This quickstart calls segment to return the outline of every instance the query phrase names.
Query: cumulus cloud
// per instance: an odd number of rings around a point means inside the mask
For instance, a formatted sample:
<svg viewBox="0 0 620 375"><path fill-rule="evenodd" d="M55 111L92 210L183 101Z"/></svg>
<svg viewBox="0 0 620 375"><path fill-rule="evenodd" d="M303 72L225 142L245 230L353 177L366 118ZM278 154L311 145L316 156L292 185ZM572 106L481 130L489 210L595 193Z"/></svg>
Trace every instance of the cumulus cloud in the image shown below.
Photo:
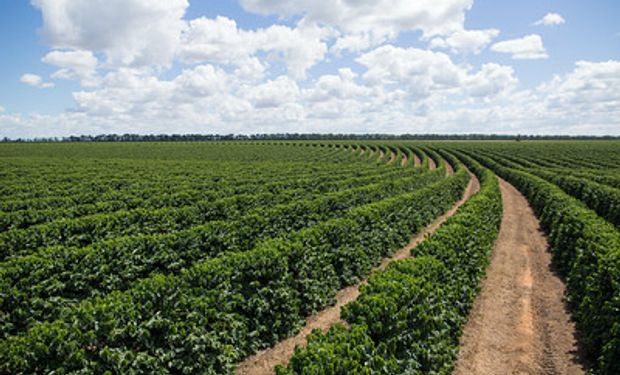
<svg viewBox="0 0 620 375"><path fill-rule="evenodd" d="M450 123L459 119L464 127L482 127L494 132L500 128L509 133L552 134L590 134L603 135L607 134L620 135L620 61L611 60L602 62L582 61L577 62L573 70L567 74L559 75L531 90L524 90L514 93L503 102L478 108L469 106L441 113L439 122Z"/></svg>
<svg viewBox="0 0 620 375"><path fill-rule="evenodd" d="M329 50L337 56L340 56L342 52L348 51L358 53L371 47L379 45L388 40L388 36L371 32L364 32L366 33L348 34L339 36Z"/></svg>
<svg viewBox="0 0 620 375"><path fill-rule="evenodd" d="M264 77L267 69L265 65L256 57L251 57L240 60L236 63L237 67L234 71L235 77L242 81L255 82L261 81Z"/></svg>
<svg viewBox="0 0 620 375"><path fill-rule="evenodd" d="M61 68L53 73L51 77L57 79L61 79L80 80L82 85L88 87L97 85L98 81L96 77L96 68L98 64L98 59L94 56L92 52L80 50L62 51L55 50L48 53L42 58L42 62Z"/></svg>
<svg viewBox="0 0 620 375"><path fill-rule="evenodd" d="M491 46L491 50L501 53L506 53L511 54L513 59L545 59L549 57L543 45L542 38L537 34L531 34L520 38L497 42Z"/></svg>
<svg viewBox="0 0 620 375"><path fill-rule="evenodd" d="M518 82L512 67L501 65L494 63L485 63L481 68L479 72L465 78L465 89L468 94L476 98L490 98L502 93L502 92L509 91L515 88Z"/></svg>
<svg viewBox="0 0 620 375"><path fill-rule="evenodd" d="M106 83L80 98L81 108L55 116L41 115L0 114L0 126L3 136L20 137L133 132L140 133L170 133L171 129L181 133L330 132L339 131L344 132L431 133L442 132L455 133L488 132L543 134L620 134L620 61L611 60L603 62L579 61L570 73L559 75L531 90L516 90L516 80L510 67L489 63L475 71L470 67L453 64L459 72L459 84L449 91L441 90L426 98L413 99L405 85L369 85L362 75L345 68L334 74L324 75L310 82L308 87L301 88L287 76L280 76L255 86L236 81L233 73L227 73L217 68L200 65L181 74L203 76L202 90L189 86L182 79L158 80L138 70L122 69L105 77ZM388 78L393 81L406 76L389 67ZM471 100L484 99L484 105L472 105ZM396 51L404 56L418 52ZM428 60L444 58L428 55ZM192 97L178 101L184 94ZM429 81L433 80L433 73L429 71ZM225 85L217 84L223 78Z"/></svg>
<svg viewBox="0 0 620 375"><path fill-rule="evenodd" d="M296 78L304 78L307 70L323 58L327 50L327 46L322 40L329 32L313 23L301 22L295 28L279 25L273 25L267 28L262 28L255 30L243 30L238 28L234 20L220 16L214 19L202 17L190 21L188 28L184 31L178 57L187 63L206 62L232 64L240 63L253 65L252 69L260 69L253 58L256 53L260 51L271 54L272 59L282 59L286 64L291 75Z"/></svg>
<svg viewBox="0 0 620 375"><path fill-rule="evenodd" d="M487 48L522 60L548 57L539 34L493 43L499 35L499 29L465 30L465 14L474 0L424 0L415 2L399 0L317 2L308 0L241 0L243 7L253 12L280 16L287 23L247 29L226 17L184 19L188 0L31 0L43 13L42 35L51 48L41 61L57 68L50 78L77 80L83 87L72 95L76 106L59 115L0 114L0 132L12 137L131 132L140 133L369 132L497 132L498 127L514 133L619 133L619 62L578 62L573 71L528 90L521 89L513 67L492 62L468 66L453 54L478 54ZM403 31L415 31L430 49L406 47L391 44ZM51 87L52 83L35 74L25 74L21 81L37 87ZM343 52L351 55L341 60Z"/></svg>
<svg viewBox="0 0 620 375"><path fill-rule="evenodd" d="M413 48L402 48L391 45L385 45L362 55L356 61L366 67L367 71L363 74L363 78L371 85L384 85L401 84L406 86L410 94L415 97L427 97L434 92L459 87L461 71L457 66L453 64L449 56L443 53Z"/></svg>
<svg viewBox="0 0 620 375"><path fill-rule="evenodd" d="M173 80L173 85L177 86L177 92L186 94L187 98L180 98L183 100L191 100L194 98L210 96L226 92L229 83L227 74L222 70L211 65L200 65L190 69L185 70Z"/></svg>
<svg viewBox="0 0 620 375"><path fill-rule="evenodd" d="M40 88L51 88L55 85L51 82L44 82L42 77L38 75L29 73L25 73L27 74L23 74L20 78L20 82L24 83L28 85Z"/></svg>
<svg viewBox="0 0 620 375"><path fill-rule="evenodd" d="M4 107L0 105L0 114L4 112L5 112L5 108Z"/></svg>
<svg viewBox="0 0 620 375"><path fill-rule="evenodd" d="M430 48L440 48L449 49L454 52L479 54L491 41L499 35L499 30L495 29L486 29L484 30L460 30L444 38L440 37L433 38L430 43Z"/></svg>
<svg viewBox="0 0 620 375"><path fill-rule="evenodd" d="M105 75L99 88L95 90L74 92L73 97L77 106L75 110L94 118L114 118L119 115L124 115L128 118L142 118L147 117L147 109L156 107L163 111L170 106L164 99L170 98L172 82L161 81L157 78L137 69L121 68Z"/></svg>
<svg viewBox="0 0 620 375"><path fill-rule="evenodd" d="M302 20L328 26L340 32L340 34L331 48L331 52L338 56L345 51L357 53L380 45L395 38L403 31L421 31L423 40L429 40L435 37L446 37L437 39L435 43L443 42L442 45L455 51L477 51L489 42L484 39L493 37L488 30L470 31L464 30L465 12L470 10L474 0L455 0L417 1L399 0L318 2L309 0L241 0L242 6L249 11L266 15L274 14L283 17L301 16ZM450 37L450 41L445 40Z"/></svg>
<svg viewBox="0 0 620 375"><path fill-rule="evenodd" d="M167 120L174 124L217 124L220 128L241 123L253 131L269 129L278 130L277 126L289 126L288 120L300 126L327 126L316 121L329 119L341 121L349 118L353 127L382 115L393 119L396 112L409 113L413 116L422 116L432 111L443 102L453 101L452 97L468 97L477 100L491 100L512 89L516 82L511 68L495 64L487 64L477 71L468 66L455 64L445 53L413 48L402 48L387 44L361 55L357 60L366 70L360 74L349 68L341 68L334 74L325 74L307 82L302 87L288 75L257 81L249 80L237 69L228 71L213 64L204 63L185 69L175 77L165 81L139 69L121 68L105 74L97 88L75 92L76 113L101 121L129 123L162 124Z"/></svg>
<svg viewBox="0 0 620 375"><path fill-rule="evenodd" d="M466 30L464 26L465 14L473 6L473 0L455 0L417 1L399 0L318 2L309 0L241 0L241 4L246 10L261 14L273 14L283 17L301 16L303 20L321 24L337 30L339 34L329 51L338 57L344 52L358 53L379 46L388 41L394 40L402 31L420 31L422 40L431 42L431 48L444 48L456 53L478 53L492 41L499 33L497 29L475 30Z"/></svg>
<svg viewBox="0 0 620 375"><path fill-rule="evenodd" d="M551 26L560 25L565 23L565 20L560 14L556 13L547 13L543 18L535 22L534 24L537 25Z"/></svg>
<svg viewBox="0 0 620 375"><path fill-rule="evenodd" d="M287 103L296 102L298 99L300 92L296 82L285 76L280 76L274 80L270 80L262 84L250 86L245 86L239 91L239 96L251 102L254 108L277 108Z"/></svg>
<svg viewBox="0 0 620 375"><path fill-rule="evenodd" d="M396 97L401 94L400 99L404 99L406 95L403 90L397 89L388 92L382 86L375 86L371 87L364 84L363 79L349 68L340 68L337 74L327 74L322 76L314 82L312 86L304 90L302 99L307 113L306 121L318 124L326 120L343 122L350 118L351 123L359 123L361 117L368 121L372 114L380 111L395 110L401 103ZM328 131L332 131L325 122L321 127L326 127Z"/></svg>
<svg viewBox="0 0 620 375"><path fill-rule="evenodd" d="M545 95L547 106L550 110L558 109L564 113L577 115L584 112L591 116L594 112L620 118L620 61L611 60L604 62L577 61L573 71L563 76L556 76L550 81L539 86L537 90Z"/></svg>
<svg viewBox="0 0 620 375"><path fill-rule="evenodd" d="M337 75L324 75L319 78L310 89L306 90L305 94L307 99L312 102L316 102L327 101L333 99L351 99L366 96L371 94L370 89L355 82L358 75L349 68L340 68Z"/></svg>
<svg viewBox="0 0 620 375"><path fill-rule="evenodd" d="M32 0L33 4L42 11L43 25L41 32L46 41L54 48L82 50L105 53L108 64L128 66L168 65L175 54L181 32L186 25L182 19L189 4L187 0L80 0L68 1L46 0Z"/></svg>
<svg viewBox="0 0 620 375"><path fill-rule="evenodd" d="M360 33L372 31L386 35L392 35L403 30L421 30L427 38L437 35L446 35L462 29L465 12L470 9L473 4L473 0L427 0L414 2L406 0L352 1L319 2L310 0L241 0L241 4L246 10L262 14L274 14L282 16L302 15L312 21L337 27L348 33Z"/></svg>
<svg viewBox="0 0 620 375"><path fill-rule="evenodd" d="M95 69L98 62L96 57L89 51L83 51L75 50L73 51L54 51L50 52L43 57L42 61L49 64L78 71L91 71Z"/></svg>
<svg viewBox="0 0 620 375"><path fill-rule="evenodd" d="M398 85L406 88L406 94L418 100L436 97L462 95L475 98L491 98L514 88L517 84L517 80L511 67L492 63L484 64L480 70L475 72L468 66L455 64L445 53L413 48L404 48L387 45L378 48L359 57L356 61L368 68L363 77L368 85Z"/></svg>

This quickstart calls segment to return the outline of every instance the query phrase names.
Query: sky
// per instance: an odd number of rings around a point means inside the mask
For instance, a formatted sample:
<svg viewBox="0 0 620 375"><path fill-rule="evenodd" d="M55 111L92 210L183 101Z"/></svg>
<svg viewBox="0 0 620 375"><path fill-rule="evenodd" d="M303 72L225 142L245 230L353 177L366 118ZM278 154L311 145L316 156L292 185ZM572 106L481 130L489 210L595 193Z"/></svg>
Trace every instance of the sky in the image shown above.
<svg viewBox="0 0 620 375"><path fill-rule="evenodd" d="M311 133L454 133L620 135L620 14L619 0L414 0L337 0L326 2L308 0L9 0L0 2L0 137L17 138L54 137L87 134L197 134Z"/></svg>

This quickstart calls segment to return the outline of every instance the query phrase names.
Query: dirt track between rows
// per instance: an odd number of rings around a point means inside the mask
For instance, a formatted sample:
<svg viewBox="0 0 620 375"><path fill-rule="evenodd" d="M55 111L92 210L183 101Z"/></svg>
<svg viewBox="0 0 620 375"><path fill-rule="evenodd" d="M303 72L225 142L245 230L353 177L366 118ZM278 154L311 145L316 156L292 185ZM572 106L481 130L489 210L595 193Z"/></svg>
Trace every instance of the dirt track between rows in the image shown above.
<svg viewBox="0 0 620 375"><path fill-rule="evenodd" d="M449 177L450 176L454 174L454 172L452 165L451 164L446 162L445 164L446 168L446 173Z"/></svg>
<svg viewBox="0 0 620 375"><path fill-rule="evenodd" d="M306 346L306 337L315 329L320 329L325 332L335 323L343 322L340 318L340 309L348 303L355 300L359 295L359 288L366 280L360 283L343 289L337 293L335 305L329 307L308 318L306 324L298 334L282 341L273 347L259 352L239 364L235 373L239 375L243 374L262 375L273 374L274 367L278 364L287 364L297 345ZM461 199L448 211L439 217L419 233L414 236L407 245L396 252L389 258L385 258L375 270L382 270L390 263L396 260L403 259L411 256L411 250L420 243L430 234L437 230L444 222L456 212L459 207L480 189L479 181L470 173L471 179Z"/></svg>
<svg viewBox="0 0 620 375"><path fill-rule="evenodd" d="M390 152L390 158L388 162L387 163L388 165L393 164L396 159L396 153L392 152Z"/></svg>
<svg viewBox="0 0 620 375"><path fill-rule="evenodd" d="M545 236L540 230L538 221L524 196L509 183L500 180L504 209L501 227L481 291L476 300L461 340L459 355L454 375L551 374L584 374L585 372L579 364L574 325L563 303L564 285L558 276L551 269L551 258Z"/></svg>
<svg viewBox="0 0 620 375"><path fill-rule="evenodd" d="M435 170L437 167L435 162L432 158L428 157L429 165L429 169L431 170Z"/></svg>
<svg viewBox="0 0 620 375"><path fill-rule="evenodd" d="M414 167L418 167L421 166L421 161L419 157L414 153L413 155L414 161Z"/></svg>

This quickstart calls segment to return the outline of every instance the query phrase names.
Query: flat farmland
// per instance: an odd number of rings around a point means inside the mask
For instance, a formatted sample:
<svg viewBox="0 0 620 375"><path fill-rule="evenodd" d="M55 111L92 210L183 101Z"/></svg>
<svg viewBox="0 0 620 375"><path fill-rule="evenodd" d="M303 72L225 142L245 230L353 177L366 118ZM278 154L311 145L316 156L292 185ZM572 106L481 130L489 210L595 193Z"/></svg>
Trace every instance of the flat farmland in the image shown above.
<svg viewBox="0 0 620 375"><path fill-rule="evenodd" d="M0 151L0 374L233 374L491 374L519 372L533 374L620 374L620 141L425 142L401 141L227 141L223 142L126 142L2 143Z"/></svg>

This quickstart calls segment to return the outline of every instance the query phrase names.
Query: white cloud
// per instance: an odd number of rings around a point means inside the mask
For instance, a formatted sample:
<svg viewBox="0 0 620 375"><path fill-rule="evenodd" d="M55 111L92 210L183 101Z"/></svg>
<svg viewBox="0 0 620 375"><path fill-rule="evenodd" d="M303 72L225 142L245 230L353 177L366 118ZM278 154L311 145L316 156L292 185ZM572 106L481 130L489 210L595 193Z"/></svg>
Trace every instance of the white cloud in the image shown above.
<svg viewBox="0 0 620 375"><path fill-rule="evenodd" d="M559 75L531 90L524 90L514 93L503 102L477 108L470 106L440 113L436 122L448 124L459 121L465 129L475 128L492 133L503 128L505 133L540 134L588 134L603 135L607 134L620 135L620 82L620 61L611 60L604 62L579 61L575 65L574 70L564 75Z"/></svg>
<svg viewBox="0 0 620 375"><path fill-rule="evenodd" d="M417 105L416 110L423 114L447 101L458 103L462 100L470 104L478 100L486 102L498 99L511 93L517 85L518 81L511 67L492 63L484 64L479 71L474 71L471 66L455 64L445 53L413 48L402 48L389 45L380 47L361 56L356 61L367 67L367 71L362 75L366 83L372 87L380 87L389 92L398 92L398 100L404 100L400 93L405 93L408 101Z"/></svg>
<svg viewBox="0 0 620 375"><path fill-rule="evenodd" d="M370 89L355 82L358 75L349 68L340 68L337 75L324 75L319 78L310 89L306 90L305 95L309 101L316 102L327 101L331 99L350 99L367 96L371 94Z"/></svg>
<svg viewBox="0 0 620 375"><path fill-rule="evenodd" d="M599 62L577 61L574 70L565 76L555 76L550 82L539 85L538 90L546 96L546 102L549 110L560 109L563 113L578 115L583 112L590 114L594 112L601 113L615 114L620 119L620 61L611 60L606 62Z"/></svg>
<svg viewBox="0 0 620 375"><path fill-rule="evenodd" d="M44 82L41 76L34 74L28 73L21 75L20 80L21 82L26 84L32 86L40 88L50 88L55 86L52 82Z"/></svg>
<svg viewBox="0 0 620 375"><path fill-rule="evenodd" d="M412 48L406 49L389 45L380 47L361 56L357 61L368 69L361 75L348 68L339 69L337 73L320 76L300 88L296 81L285 75L265 81L247 81L239 77L238 69L228 73L214 65L204 64L184 71L176 77L167 81L158 79L140 70L124 69L106 74L99 89L74 93L79 113L97 123L104 123L116 130L115 121L136 127L136 133L146 129L150 132L172 132L166 126L174 126L174 132L210 132L220 128L222 132L305 131L363 131L410 131L403 124L411 122L413 117L420 122L440 111L443 102L459 107L463 100L492 100L513 89L516 82L511 68L489 63L473 73L471 67L457 65L444 53Z"/></svg>
<svg viewBox="0 0 620 375"><path fill-rule="evenodd" d="M241 4L246 10L261 14L275 14L283 17L301 15L309 20L336 27L347 33L353 34L371 32L378 34L393 36L402 30L421 30L426 38L438 35L448 35L463 28L464 14L473 4L473 0L420 0L416 1L404 0L350 1L320 2L309 0L241 0Z"/></svg>
<svg viewBox="0 0 620 375"><path fill-rule="evenodd" d="M127 133L385 132L497 132L498 127L512 133L616 133L620 132L619 62L578 62L574 70L527 91L522 89L512 67L491 62L471 66L451 54L479 54L491 44L491 50L512 55L516 59L547 58L541 37L535 34L493 44L499 33L499 29L464 30L465 14L474 0L398 0L317 2L308 0L241 0L246 9L263 14L274 14L287 19L286 23L243 30L234 20L227 17L183 19L188 0L32 0L44 15L41 33L52 48L41 61L58 68L50 78L78 80L83 88L73 94L75 107L57 116L3 114L0 106L0 134L13 137L54 136L73 134ZM395 46L396 36L405 31L414 31L430 49ZM52 87L41 76L25 74L21 81L37 87ZM327 72L308 76L310 72Z"/></svg>
<svg viewBox="0 0 620 375"><path fill-rule="evenodd" d="M188 28L182 33L182 45L179 51L179 56L182 60L190 63L194 62L209 61L219 63L231 63L241 59L246 59L251 55L259 48L254 40L255 33L251 31L244 31L238 29L235 21L225 17L219 16L214 19L203 17L189 21Z"/></svg>
<svg viewBox="0 0 620 375"><path fill-rule="evenodd" d="M402 48L389 45L385 45L362 55L356 61L368 68L363 77L370 85L386 85L401 84L408 87L408 92L415 97L426 97L434 92L459 87L462 71L457 66L453 64L449 56L443 53L413 48Z"/></svg>
<svg viewBox="0 0 620 375"><path fill-rule="evenodd" d="M379 45L385 42L388 38L384 35L378 35L371 32L367 33L350 34L339 36L329 50L337 56L339 56L343 51L348 51L358 53L371 47Z"/></svg>
<svg viewBox="0 0 620 375"><path fill-rule="evenodd" d="M138 70L122 69L105 77L101 87L78 99L81 105L78 111L67 112L56 116L40 115L0 114L0 134L7 137L60 136L76 134L127 133L232 133L281 132L314 132L463 133L477 132L515 134L620 134L620 60L603 62L578 61L573 71L554 78L532 90L515 91L516 80L510 67L489 63L475 71L465 66L455 65L460 77L458 86L448 92L441 90L426 98L413 100L406 87L376 86L364 85L364 77L346 68L335 74L320 76L306 88L301 88L285 75L258 85L249 85L235 80L235 76L213 67L204 66L181 73L188 79L201 75L206 92L187 85L183 79L159 80ZM389 76L404 77L395 71L390 71ZM428 60L442 60L437 56L427 56ZM404 57L414 53L405 50Z"/></svg>
<svg viewBox="0 0 620 375"><path fill-rule="evenodd" d="M170 106L167 102L172 94L172 82L162 81L139 70L124 68L109 73L103 78L99 89L88 91L73 92L73 96L77 106L77 110L91 117L112 118L122 115L132 118L145 118L149 108L158 107L161 111Z"/></svg>
<svg viewBox="0 0 620 375"><path fill-rule="evenodd" d="M0 105L0 114L5 112L5 108L4 107Z"/></svg>
<svg viewBox="0 0 620 375"><path fill-rule="evenodd" d="M43 57L42 62L64 68L67 68L78 71L91 71L96 68L98 61L96 57L89 51L82 51L77 50L73 51L51 51Z"/></svg>
<svg viewBox="0 0 620 375"><path fill-rule="evenodd" d="M487 63L482 66L480 71L466 78L464 87L468 94L473 97L492 97L508 90L511 90L516 87L518 81L514 74L514 71L512 67L491 63Z"/></svg>
<svg viewBox="0 0 620 375"><path fill-rule="evenodd" d="M335 29L340 33L329 50L338 58L343 51L358 53L378 46L397 37L403 31L422 31L422 40L433 40L432 47L446 48L458 53L478 53L498 35L499 31L495 29L477 30L464 30L465 13L473 6L473 0L421 0L412 2L407 0L349 1L317 2L310 0L241 0L241 4L246 10L261 14L273 14L283 17L292 17L301 16L303 21L325 25Z"/></svg>
<svg viewBox="0 0 620 375"><path fill-rule="evenodd" d="M237 62L237 68L234 72L235 77L242 81L257 82L263 79L265 75L266 69L265 65L256 57L252 57L243 59Z"/></svg>
<svg viewBox="0 0 620 375"><path fill-rule="evenodd" d="M327 29L319 27L312 23L300 22L295 29L280 25L273 25L267 28L246 31L238 28L234 20L219 16L213 19L203 17L192 20L182 36L182 42L179 52L179 58L187 63L204 62L231 64L248 64L259 50L270 54L272 60L282 59L286 64L290 75L297 79L305 78L306 71L322 59L327 51L327 46L322 40L330 33ZM257 69L255 62L250 62Z"/></svg>
<svg viewBox="0 0 620 375"><path fill-rule="evenodd" d="M545 59L549 57L543 45L542 38L537 34L531 34L521 38L513 39L499 42L492 45L491 50L501 53L507 53L511 54L513 59Z"/></svg>
<svg viewBox="0 0 620 375"><path fill-rule="evenodd" d="M176 50L181 31L186 24L182 19L189 4L187 0L65 0L32 0L33 4L42 11L43 19L42 35L53 48L84 50L106 53L107 63L114 66L119 65L146 66L153 65L165 66L169 64Z"/></svg>
<svg viewBox="0 0 620 375"><path fill-rule="evenodd" d="M534 24L537 25L551 26L564 24L565 20L560 14L556 13L547 13L543 18L535 22Z"/></svg>
<svg viewBox="0 0 620 375"><path fill-rule="evenodd" d="M239 95L253 104L254 108L276 108L288 103L292 103L298 100L300 92L296 82L285 76L280 76L274 80L270 80L262 84L251 86L245 86L241 88Z"/></svg>
<svg viewBox="0 0 620 375"><path fill-rule="evenodd" d="M229 83L227 74L222 70L211 65L200 65L190 69L185 70L173 80L173 84L176 85L177 92L184 93L187 98L180 98L183 100L190 100L193 98L209 96L227 92L227 87Z"/></svg>
<svg viewBox="0 0 620 375"><path fill-rule="evenodd" d="M96 76L96 68L98 64L97 58L89 51L76 50L68 51L60 51L56 50L48 53L42 58L42 62L59 67L60 69L53 73L51 77L57 79L61 79L80 80L82 86L90 87L98 85L98 80Z"/></svg>
<svg viewBox="0 0 620 375"><path fill-rule="evenodd" d="M444 38L440 37L433 38L430 43L430 48L442 48L449 49L454 52L479 54L491 41L499 35L499 30L495 29L486 29L484 30L460 30Z"/></svg>

